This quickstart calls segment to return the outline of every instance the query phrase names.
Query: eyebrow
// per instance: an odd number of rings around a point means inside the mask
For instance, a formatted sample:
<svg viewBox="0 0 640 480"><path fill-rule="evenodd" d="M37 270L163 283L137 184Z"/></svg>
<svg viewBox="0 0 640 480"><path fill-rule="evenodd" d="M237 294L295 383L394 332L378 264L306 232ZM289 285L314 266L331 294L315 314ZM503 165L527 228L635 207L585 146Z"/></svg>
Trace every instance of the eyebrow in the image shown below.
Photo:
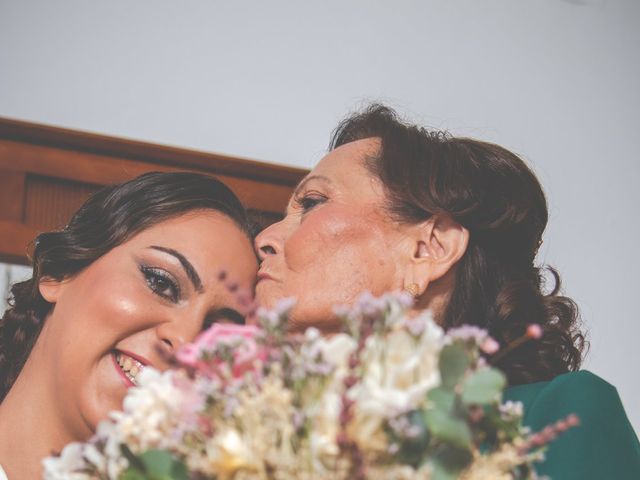
<svg viewBox="0 0 640 480"><path fill-rule="evenodd" d="M202 282L196 270L186 257L179 252L173 249L165 247L152 245L150 248L156 250L166 253L173 256L179 261L191 282L195 290L200 293L203 291L203 287Z"/></svg>
<svg viewBox="0 0 640 480"><path fill-rule="evenodd" d="M308 183L313 180L318 180L331 184L331 180L327 177L322 175L311 175L302 180L295 189L293 196L295 197L299 192Z"/></svg>

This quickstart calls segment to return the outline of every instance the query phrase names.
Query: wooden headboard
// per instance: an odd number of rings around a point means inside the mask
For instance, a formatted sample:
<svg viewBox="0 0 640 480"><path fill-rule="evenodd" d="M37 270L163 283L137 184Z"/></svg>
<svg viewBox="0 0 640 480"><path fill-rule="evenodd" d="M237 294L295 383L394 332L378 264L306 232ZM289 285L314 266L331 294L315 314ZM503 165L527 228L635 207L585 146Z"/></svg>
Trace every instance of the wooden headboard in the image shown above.
<svg viewBox="0 0 640 480"><path fill-rule="evenodd" d="M194 171L213 175L228 185L240 198L256 220L264 226L278 220L294 187L308 171L301 169L276 165L227 156L182 149L0 118L0 261L27 263L31 243L39 232L63 227L90 194L102 186L127 180L149 171Z"/></svg>

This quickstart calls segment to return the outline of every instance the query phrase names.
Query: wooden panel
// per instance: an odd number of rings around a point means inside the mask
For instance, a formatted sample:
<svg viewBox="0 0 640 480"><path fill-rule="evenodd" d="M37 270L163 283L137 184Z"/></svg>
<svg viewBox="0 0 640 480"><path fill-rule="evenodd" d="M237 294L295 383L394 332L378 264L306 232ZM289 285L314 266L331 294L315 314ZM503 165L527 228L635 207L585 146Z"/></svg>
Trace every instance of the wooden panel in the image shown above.
<svg viewBox="0 0 640 480"><path fill-rule="evenodd" d="M0 220L5 220L22 221L25 195L25 176L24 172L0 169Z"/></svg>
<svg viewBox="0 0 640 480"><path fill-rule="evenodd" d="M24 223L29 226L45 230L50 230L62 228L67 224L73 214L98 187L93 185L50 178L30 175L27 179L26 186L26 202Z"/></svg>
<svg viewBox="0 0 640 480"><path fill-rule="evenodd" d="M264 227L280 219L294 186L307 174L306 170L264 163L212 153L201 152L63 129L0 118L0 259L26 263L28 246L38 232L59 228L67 223L70 217L91 193L101 186L121 182L150 171L192 171L212 175L224 182L237 194L257 223Z"/></svg>
<svg viewBox="0 0 640 480"><path fill-rule="evenodd" d="M266 183L255 180L217 174L211 171L200 168L192 168L174 167L105 156L64 150L57 148L23 144L8 140L0 140L0 168L9 169L13 165L19 165L26 172L91 184L106 185L124 181L150 171L190 171L213 174L233 190L247 207L279 214L284 210L292 189L290 186Z"/></svg>
<svg viewBox="0 0 640 480"><path fill-rule="evenodd" d="M39 145L108 156L146 161L158 165L171 165L186 168L199 168L227 175L249 178L293 187L306 175L307 170L281 165L261 162L237 157L149 143L44 125L4 118L0 118L0 137L17 141L24 144Z"/></svg>

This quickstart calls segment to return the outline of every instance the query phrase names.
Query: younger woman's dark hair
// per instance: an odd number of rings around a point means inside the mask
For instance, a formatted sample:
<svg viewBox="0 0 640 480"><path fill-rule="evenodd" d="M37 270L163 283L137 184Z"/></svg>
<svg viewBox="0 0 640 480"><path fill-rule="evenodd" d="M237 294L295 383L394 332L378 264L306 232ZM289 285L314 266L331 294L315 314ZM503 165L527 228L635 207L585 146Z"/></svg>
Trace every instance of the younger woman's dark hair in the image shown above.
<svg viewBox="0 0 640 480"><path fill-rule="evenodd" d="M577 305L569 298L559 295L560 277L553 268L536 266L534 262L548 218L546 199L538 179L519 157L500 146L467 138L456 138L444 132L432 131L401 121L393 110L383 105L375 104L343 120L333 133L330 150L359 139L378 137L381 141L379 152L367 161L367 168L383 182L387 193L387 207L392 219L401 222L419 223L434 215L448 216L470 232L468 248L455 269L455 284L447 306L438 319L445 329L467 324L484 328L503 346L522 336L530 324L539 324L545 333L540 340L528 342L504 356L498 364L506 374L511 385L548 380L559 374L579 369L586 344L585 335L580 331ZM545 271L554 279L554 286L545 293Z"/></svg>
<svg viewBox="0 0 640 480"><path fill-rule="evenodd" d="M43 326L45 320L52 307L39 293L39 283L43 278L62 280L75 275L115 247L125 242L139 232L168 219L196 210L208 209L223 213L230 218L251 238L255 230L251 225L246 212L240 201L228 187L213 177L201 174L184 172L168 173L150 172L126 182L103 188L90 197L62 230L43 233L36 238L33 255L33 274L31 279L12 285L8 308L0 321L0 403L4 398L23 367Z"/></svg>

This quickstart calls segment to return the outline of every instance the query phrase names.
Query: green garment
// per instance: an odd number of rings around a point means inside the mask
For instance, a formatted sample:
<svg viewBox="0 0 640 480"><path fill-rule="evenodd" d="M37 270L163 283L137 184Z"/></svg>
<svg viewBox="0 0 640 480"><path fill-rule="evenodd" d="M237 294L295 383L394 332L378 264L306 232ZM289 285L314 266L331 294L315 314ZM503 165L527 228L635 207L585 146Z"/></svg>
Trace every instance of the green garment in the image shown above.
<svg viewBox="0 0 640 480"><path fill-rule="evenodd" d="M521 401L524 406L524 424L536 432L574 412L579 417L581 424L562 434L548 446L545 462L537 464L538 474L550 476L552 480L578 479L583 480L597 479L640 480L640 444L628 420L616 389L604 380L588 371L579 371L561 375L550 381L511 387L506 390L504 400Z"/></svg>

